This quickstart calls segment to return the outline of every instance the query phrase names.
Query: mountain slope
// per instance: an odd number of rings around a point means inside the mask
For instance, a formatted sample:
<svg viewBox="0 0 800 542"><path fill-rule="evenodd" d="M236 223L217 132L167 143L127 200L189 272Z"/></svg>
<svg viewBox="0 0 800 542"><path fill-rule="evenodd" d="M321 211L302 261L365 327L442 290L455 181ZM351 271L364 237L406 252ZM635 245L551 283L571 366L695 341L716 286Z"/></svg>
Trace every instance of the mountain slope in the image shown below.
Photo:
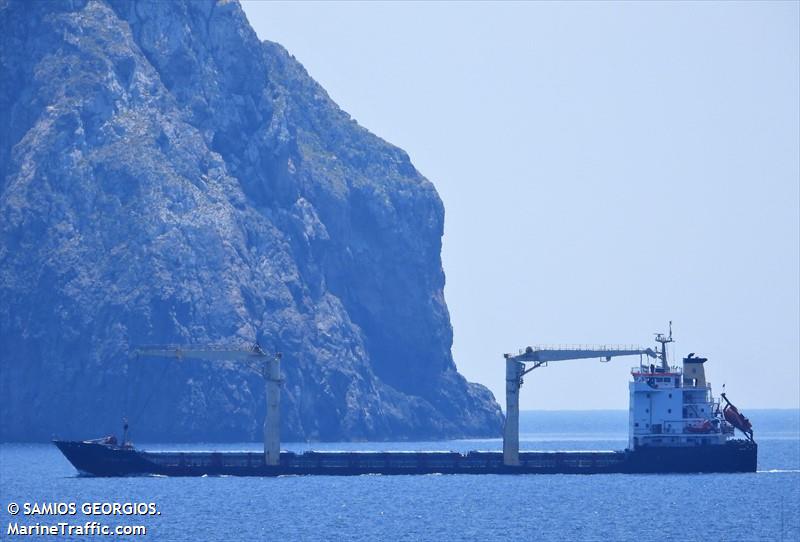
<svg viewBox="0 0 800 542"><path fill-rule="evenodd" d="M406 154L356 124L281 46L258 40L236 2L136 2L117 0L51 3L0 2L0 347L0 439L83 437L116 429L123 414L132 418L137 439L259 439L264 387L257 374L233 365L130 358L132 346L149 343L253 343L284 352L283 434L286 439L407 438L498 435L502 416L490 392L458 375L450 353L452 331L443 294L444 279L440 256L444 211L434 187L416 171Z"/></svg>

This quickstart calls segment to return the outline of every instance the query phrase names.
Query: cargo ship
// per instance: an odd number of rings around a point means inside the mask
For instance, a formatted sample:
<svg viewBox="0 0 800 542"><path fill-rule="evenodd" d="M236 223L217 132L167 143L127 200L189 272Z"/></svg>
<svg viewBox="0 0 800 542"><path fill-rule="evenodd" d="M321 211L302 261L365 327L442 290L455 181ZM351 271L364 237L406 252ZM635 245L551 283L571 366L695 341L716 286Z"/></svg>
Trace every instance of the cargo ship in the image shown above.
<svg viewBox="0 0 800 542"><path fill-rule="evenodd" d="M93 440L79 441L54 440L54 443L80 474L90 476L126 476L149 475L180 476L244 476L406 474L553 474L745 472L755 472L757 465L757 448L751 423L723 393L716 399L705 377L705 358L689 354L680 366L669 366L667 344L673 342L670 324L669 336L657 333L656 340L661 346L654 349L628 346L588 346L528 347L517 354L506 354L506 417L503 436L503 451L472 451L465 453L446 451L309 451L302 453L280 451L278 413L280 382L280 355L267 355L257 345L250 350L228 350L191 347L161 347L141 350L146 355L154 355L262 362L267 391L267 413L264 426L264 453L199 451L177 452L140 450L127 441L127 424L120 442L113 436ZM613 357L639 355L639 365L631 370L628 447L619 451L519 451L519 393L525 374L556 361L598 358L607 362ZM745 438L735 438L737 429Z"/></svg>

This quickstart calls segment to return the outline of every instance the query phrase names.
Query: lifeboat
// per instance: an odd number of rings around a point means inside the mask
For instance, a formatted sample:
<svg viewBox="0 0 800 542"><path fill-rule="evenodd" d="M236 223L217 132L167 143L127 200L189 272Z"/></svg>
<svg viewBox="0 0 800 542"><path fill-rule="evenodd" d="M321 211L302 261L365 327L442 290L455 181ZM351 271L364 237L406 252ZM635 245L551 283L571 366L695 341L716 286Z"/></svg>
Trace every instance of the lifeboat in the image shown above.
<svg viewBox="0 0 800 542"><path fill-rule="evenodd" d="M729 401L724 393L720 395L727 403L723 410L723 414L726 421L744 433L751 440L753 440L753 434L752 425L748 418L746 417Z"/></svg>

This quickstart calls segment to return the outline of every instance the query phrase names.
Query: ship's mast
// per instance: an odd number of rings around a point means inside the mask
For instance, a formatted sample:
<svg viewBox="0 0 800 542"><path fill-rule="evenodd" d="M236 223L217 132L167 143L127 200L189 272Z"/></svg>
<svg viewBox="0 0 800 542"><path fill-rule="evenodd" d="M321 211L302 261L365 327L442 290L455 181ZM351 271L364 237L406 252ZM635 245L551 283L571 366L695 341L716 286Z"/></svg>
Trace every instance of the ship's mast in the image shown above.
<svg viewBox="0 0 800 542"><path fill-rule="evenodd" d="M669 335L667 336L661 333L655 333L655 341L661 344L661 350L659 353L659 357L662 362L662 368L665 372L669 370L669 365L667 353L667 344L674 342L672 332L672 320L669 323Z"/></svg>

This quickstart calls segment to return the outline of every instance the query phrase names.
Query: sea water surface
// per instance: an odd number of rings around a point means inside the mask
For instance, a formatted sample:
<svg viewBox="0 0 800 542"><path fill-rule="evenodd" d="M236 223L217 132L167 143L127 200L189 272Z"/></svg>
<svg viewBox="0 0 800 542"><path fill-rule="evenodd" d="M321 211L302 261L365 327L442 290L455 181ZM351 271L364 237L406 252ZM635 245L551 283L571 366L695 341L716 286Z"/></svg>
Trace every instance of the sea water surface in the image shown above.
<svg viewBox="0 0 800 542"><path fill-rule="evenodd" d="M258 540L521 540L752 541L800 541L800 410L749 410L760 452L757 473L672 475L522 475L326 476L168 478L162 477L98 478L80 477L52 444L0 444L0 540L91 540L85 536L45 537L8 535L9 524L53 524L63 521L77 526L93 519L107 525L144 525L148 530L145 536L101 538L149 541ZM523 412L521 418L521 448L533 450L623 450L627 439L627 411L598 412ZM426 442L336 443L283 443L286 450L501 450L501 439ZM83 516L79 509L83 502L156 503L160 516ZM11 516L7 507L11 503L75 502L79 510L75 516ZM138 444L140 448L155 450L260 450L261 444Z"/></svg>

